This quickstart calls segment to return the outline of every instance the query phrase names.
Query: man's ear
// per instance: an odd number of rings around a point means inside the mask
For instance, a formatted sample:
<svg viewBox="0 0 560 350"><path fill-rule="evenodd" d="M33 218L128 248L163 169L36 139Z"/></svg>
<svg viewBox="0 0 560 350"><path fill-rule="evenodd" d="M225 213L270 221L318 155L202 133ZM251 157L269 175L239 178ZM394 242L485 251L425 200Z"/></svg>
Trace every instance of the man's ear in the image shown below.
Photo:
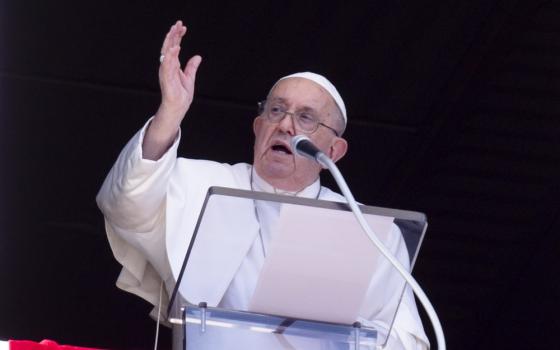
<svg viewBox="0 0 560 350"><path fill-rule="evenodd" d="M257 133L257 132L262 126L262 122L263 122L262 118L259 117L261 116L256 116L253 122L253 131L256 137Z"/></svg>
<svg viewBox="0 0 560 350"><path fill-rule="evenodd" d="M347 141L343 138L339 137L336 137L336 138L331 146L329 150L329 157L334 161L332 162L336 162L339 160L346 154L348 147Z"/></svg>

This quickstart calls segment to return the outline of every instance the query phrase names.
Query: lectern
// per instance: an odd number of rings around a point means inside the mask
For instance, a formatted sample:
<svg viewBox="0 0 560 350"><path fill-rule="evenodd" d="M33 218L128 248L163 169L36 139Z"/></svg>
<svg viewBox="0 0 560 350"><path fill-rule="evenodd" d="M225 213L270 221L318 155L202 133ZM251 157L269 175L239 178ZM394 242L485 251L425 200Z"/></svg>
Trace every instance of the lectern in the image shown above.
<svg viewBox="0 0 560 350"><path fill-rule="evenodd" d="M384 265L395 292L390 305L380 305L380 324L389 326L378 330L375 321L363 323L355 322L373 283L380 277L376 274L383 258L365 235L352 226L352 214L345 203L336 202L217 187L212 187L208 191L169 304L168 320L174 327L174 349L202 350L209 349L306 349L376 349L385 344L398 308L405 291L405 281ZM259 300L252 303L254 310L236 310L208 304L208 300L216 300L216 293L223 293L229 282L211 284L224 270L237 269L223 255L223 244L229 247L246 238L234 236L232 228L260 229L257 208L263 203L271 207L276 215L268 221L275 233L255 290ZM413 266L427 226L426 218L422 213L361 205L362 211L375 227L379 227L381 240L388 243L404 242L407 263ZM333 275L326 279L313 276L319 267L329 265ZM332 244L310 244L309 238L314 235L321 238L310 242L322 240L336 240L336 251L332 251ZM288 254L295 267L273 265L283 258L279 254ZM310 281L308 288L290 286L302 276ZM291 236L284 230L295 227L305 231ZM320 232L313 232L313 227L322 227ZM360 276L358 282L347 276ZM340 221L346 222L340 226L331 223ZM383 229L388 221L391 229ZM345 276L337 279L337 273Z"/></svg>

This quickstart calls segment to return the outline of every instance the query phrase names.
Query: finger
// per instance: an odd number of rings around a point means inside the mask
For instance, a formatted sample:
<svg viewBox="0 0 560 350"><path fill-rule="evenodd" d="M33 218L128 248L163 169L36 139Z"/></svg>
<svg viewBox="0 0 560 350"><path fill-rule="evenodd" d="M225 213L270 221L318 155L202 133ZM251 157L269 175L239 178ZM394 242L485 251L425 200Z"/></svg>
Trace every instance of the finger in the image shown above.
<svg viewBox="0 0 560 350"><path fill-rule="evenodd" d="M183 37L186 33L187 32L187 28L185 26L181 25L177 25L177 26L175 29L175 34L173 38L173 46L180 45Z"/></svg>
<svg viewBox="0 0 560 350"><path fill-rule="evenodd" d="M194 87L196 76L197 71L202 60L202 56L196 55L190 58L184 69L184 75L182 75L182 82L185 87L190 90Z"/></svg>
<svg viewBox="0 0 560 350"><path fill-rule="evenodd" d="M169 48L166 55L164 55L162 64L161 65L162 68L167 70L167 68L180 69L180 66L179 55L181 47L179 46L176 46Z"/></svg>
<svg viewBox="0 0 560 350"><path fill-rule="evenodd" d="M168 49L166 54L163 59L163 61L160 66L160 79L162 79L162 82L171 82L175 78L178 71L180 71L180 65L179 58L180 46L175 46Z"/></svg>
<svg viewBox="0 0 560 350"><path fill-rule="evenodd" d="M161 52L162 54L166 54L169 49L174 46L177 46L179 41L178 42L177 37L180 33L182 26L183 28L182 23L181 21L177 21L174 25L171 26L166 36L162 45Z"/></svg>
<svg viewBox="0 0 560 350"><path fill-rule="evenodd" d="M172 34L174 30L174 26L172 26L166 35L163 42L160 52L165 55L169 49L169 48L173 46L172 43Z"/></svg>
<svg viewBox="0 0 560 350"><path fill-rule="evenodd" d="M200 55L196 55L190 58L185 67L184 72L186 76L195 76L198 68L202 60L202 58Z"/></svg>
<svg viewBox="0 0 560 350"><path fill-rule="evenodd" d="M170 34L171 32L170 38L170 42L171 46L177 46L178 41L177 40L178 33L179 29L179 23L177 22L171 27Z"/></svg>
<svg viewBox="0 0 560 350"><path fill-rule="evenodd" d="M179 46L181 43L181 39L184 34L184 29L182 28L185 28L181 23L179 20L173 27L172 31L171 40L171 46Z"/></svg>

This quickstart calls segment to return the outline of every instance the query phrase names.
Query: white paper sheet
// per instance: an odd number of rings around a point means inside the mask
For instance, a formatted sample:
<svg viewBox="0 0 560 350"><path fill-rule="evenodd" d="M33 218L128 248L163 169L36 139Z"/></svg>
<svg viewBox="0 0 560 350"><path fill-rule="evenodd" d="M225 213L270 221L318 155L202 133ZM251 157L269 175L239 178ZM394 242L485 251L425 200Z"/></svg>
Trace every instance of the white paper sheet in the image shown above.
<svg viewBox="0 0 560 350"><path fill-rule="evenodd" d="M287 204L283 204L279 222L258 281L257 286L249 307L250 311L314 320L351 324L356 320L375 268L375 263L381 254L363 231L351 212ZM366 219L379 238L384 241L390 233L394 218L390 217L367 215Z"/></svg>

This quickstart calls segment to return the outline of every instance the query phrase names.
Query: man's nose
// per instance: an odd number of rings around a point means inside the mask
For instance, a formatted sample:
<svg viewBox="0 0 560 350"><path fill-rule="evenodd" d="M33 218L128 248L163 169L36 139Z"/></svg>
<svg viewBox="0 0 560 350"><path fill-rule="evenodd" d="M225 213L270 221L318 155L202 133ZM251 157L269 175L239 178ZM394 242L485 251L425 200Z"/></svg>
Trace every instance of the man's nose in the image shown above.
<svg viewBox="0 0 560 350"><path fill-rule="evenodd" d="M278 126L280 130L292 136L296 134L295 130L294 117L292 113L286 112L284 116L281 121L280 121Z"/></svg>

